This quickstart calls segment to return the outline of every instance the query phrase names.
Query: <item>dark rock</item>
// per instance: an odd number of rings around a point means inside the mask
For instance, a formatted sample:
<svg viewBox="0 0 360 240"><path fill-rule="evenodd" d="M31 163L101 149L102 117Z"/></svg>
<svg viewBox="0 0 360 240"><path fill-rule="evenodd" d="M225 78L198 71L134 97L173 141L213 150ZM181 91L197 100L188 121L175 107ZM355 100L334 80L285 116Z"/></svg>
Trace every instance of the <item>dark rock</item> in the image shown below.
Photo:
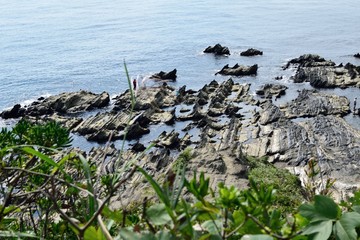
<svg viewBox="0 0 360 240"><path fill-rule="evenodd" d="M143 152L146 148L144 145L138 142L134 144L132 148L133 151L138 152Z"/></svg>
<svg viewBox="0 0 360 240"><path fill-rule="evenodd" d="M283 95L285 95L287 87L283 85L277 84L265 84L258 89L256 90L256 94L262 96L266 98L272 98L272 96L275 96L277 98Z"/></svg>
<svg viewBox="0 0 360 240"><path fill-rule="evenodd" d="M101 108L107 106L110 100L109 98L109 94L104 92L101 94L96 94L89 92L83 91L78 92L64 93L57 95L51 96L43 100L36 101L26 108L21 108L19 104L15 105L13 109L8 112L2 114L2 117L12 118L14 117L16 118L22 116L40 116L47 115L55 113L66 114L72 114L80 112L88 111L97 108Z"/></svg>
<svg viewBox="0 0 360 240"><path fill-rule="evenodd" d="M177 75L176 76L177 70L175 69L169 72L165 72L161 71L158 73L151 76L150 78L156 80L167 80L176 81Z"/></svg>
<svg viewBox="0 0 360 240"><path fill-rule="evenodd" d="M212 47L212 46L207 47L203 52L206 53L214 53L216 55L230 55L230 51L229 51L228 47L224 47L219 44L216 44L216 45Z"/></svg>
<svg viewBox="0 0 360 240"><path fill-rule="evenodd" d="M156 141L157 144L155 145L162 147L170 148L174 148L178 147L180 143L179 134L179 133L174 130L172 130L168 135L166 131L162 132Z"/></svg>
<svg viewBox="0 0 360 240"><path fill-rule="evenodd" d="M355 58L360 58L360 53L357 53L355 54L354 55Z"/></svg>
<svg viewBox="0 0 360 240"><path fill-rule="evenodd" d="M263 52L256 49L250 48L251 49L247 49L247 50L240 53L241 56L250 56L263 55Z"/></svg>
<svg viewBox="0 0 360 240"><path fill-rule="evenodd" d="M256 64L252 66L243 66L236 64L232 67L229 67L227 63L219 72L218 71L215 75L219 74L224 75L243 76L252 75L256 75L257 73L258 65Z"/></svg>
<svg viewBox="0 0 360 240"><path fill-rule="evenodd" d="M16 104L12 109L3 111L0 115L3 119L16 118L23 117L25 113L25 109L21 107L21 105L20 104Z"/></svg>
<svg viewBox="0 0 360 240"><path fill-rule="evenodd" d="M340 87L345 88L343 87L353 86L360 87L360 67L349 63L343 67L335 66L328 66L306 67L298 67L297 71L293 79L295 83L310 82L310 85L317 88L329 88Z"/></svg>
<svg viewBox="0 0 360 240"><path fill-rule="evenodd" d="M145 134L151 133L149 132L151 131L147 128L142 127L138 122L135 122L135 124L132 124L128 129L128 133L127 131L126 138L127 140L138 139Z"/></svg>
<svg viewBox="0 0 360 240"><path fill-rule="evenodd" d="M335 66L335 63L331 61L326 60L318 55L312 54L305 54L297 58L295 58L289 61L288 62L283 68L284 69L286 69L292 64L298 65L298 67L310 67L329 66Z"/></svg>
<svg viewBox="0 0 360 240"><path fill-rule="evenodd" d="M308 117L312 117L320 115L347 115L350 111L350 102L346 97L327 94L319 92L315 90L304 90L299 93L298 97L291 102L281 107L281 109L284 113L287 118Z"/></svg>

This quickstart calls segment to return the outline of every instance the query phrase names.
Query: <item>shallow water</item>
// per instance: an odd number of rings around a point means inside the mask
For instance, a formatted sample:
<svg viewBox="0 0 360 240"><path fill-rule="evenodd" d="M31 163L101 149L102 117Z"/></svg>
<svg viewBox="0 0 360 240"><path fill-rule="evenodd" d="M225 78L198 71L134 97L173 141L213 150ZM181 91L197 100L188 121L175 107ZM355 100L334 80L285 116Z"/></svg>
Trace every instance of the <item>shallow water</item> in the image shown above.
<svg viewBox="0 0 360 240"><path fill-rule="evenodd" d="M359 51L360 33L359 9L360 4L358 0L331 1L325 0L301 0L297 1L273 0L259 0L227 1L219 2L206 0L192 1L159 0L135 1L122 0L118 2L93 0L64 1L48 0L25 0L10 1L0 0L0 109L8 108L17 103L25 103L40 96L83 89L99 93L105 90L111 94L116 94L128 88L123 65L126 60L131 77L143 77L156 72L178 69L178 81L174 84L176 88L185 85L196 90L214 79L221 81L228 78L213 75L226 64L233 65L237 63L246 65L259 64L259 69L257 77L233 78L235 82L252 84L252 92L261 84L275 81L275 76L285 76L280 82L288 86L287 96L277 101L284 102L296 97L298 89L309 88L308 84L293 84L289 78L294 70L283 71L281 68L287 60L308 53L316 53L339 64L349 62L360 66L360 61L351 56ZM205 48L216 43L228 46L232 54L228 57L217 57L201 53ZM247 58L238 54L251 46L265 52L263 56ZM340 90L336 88L335 93L345 95L351 100L360 93L359 89ZM359 118L354 118L351 123L358 126Z"/></svg>

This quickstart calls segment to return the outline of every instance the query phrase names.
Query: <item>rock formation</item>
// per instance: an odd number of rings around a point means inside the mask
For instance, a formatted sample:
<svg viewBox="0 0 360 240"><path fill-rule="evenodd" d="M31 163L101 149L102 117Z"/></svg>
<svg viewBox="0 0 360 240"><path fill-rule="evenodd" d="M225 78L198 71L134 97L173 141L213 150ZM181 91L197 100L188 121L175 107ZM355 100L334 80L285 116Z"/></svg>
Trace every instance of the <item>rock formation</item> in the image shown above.
<svg viewBox="0 0 360 240"><path fill-rule="evenodd" d="M263 52L259 50L252 48L248 49L247 50L240 53L241 56L252 56L263 55Z"/></svg>
<svg viewBox="0 0 360 240"><path fill-rule="evenodd" d="M152 79L157 80L161 81L160 80L176 81L177 75L176 76L177 70L178 69L173 69L173 70L169 72L165 72L161 71L160 72L155 74L150 77Z"/></svg>
<svg viewBox="0 0 360 240"><path fill-rule="evenodd" d="M344 66L341 64L336 67L334 62L326 60L317 55L308 54L294 59L290 60L284 68L288 68L291 64L295 64L297 66L297 70L295 75L293 79L295 83L310 82L310 85L316 88L330 88L339 87L343 88L351 86L360 87L360 66L356 66L350 63L348 63Z"/></svg>
<svg viewBox="0 0 360 240"><path fill-rule="evenodd" d="M217 44L214 46L210 46L206 48L203 52L206 53L212 53L216 55L230 55L230 52L228 47L222 46L220 45L222 44Z"/></svg>
<svg viewBox="0 0 360 240"><path fill-rule="evenodd" d="M215 75L219 74L224 75L243 76L252 75L256 75L257 73L258 65L256 64L252 66L244 66L237 64L236 63L233 67L229 67L227 63L219 72L218 71Z"/></svg>

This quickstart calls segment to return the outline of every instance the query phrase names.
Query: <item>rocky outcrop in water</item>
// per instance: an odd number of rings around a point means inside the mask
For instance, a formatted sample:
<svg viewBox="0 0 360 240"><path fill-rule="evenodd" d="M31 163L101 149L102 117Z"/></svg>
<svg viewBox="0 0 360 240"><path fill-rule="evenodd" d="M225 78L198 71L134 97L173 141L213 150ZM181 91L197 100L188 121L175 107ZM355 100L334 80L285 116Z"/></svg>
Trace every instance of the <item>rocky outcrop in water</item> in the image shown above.
<svg viewBox="0 0 360 240"><path fill-rule="evenodd" d="M307 67L311 67L330 66L335 66L335 63L331 61L326 60L318 55L314 54L305 54L297 58L291 59L283 68L283 69L287 69L288 68L292 65L296 65L300 68Z"/></svg>
<svg viewBox="0 0 360 240"><path fill-rule="evenodd" d="M169 72L165 72L161 71L158 73L154 74L149 78L160 81L162 80L165 81L165 80L176 81L177 75L176 75L177 73L177 69L173 69L173 70Z"/></svg>
<svg viewBox="0 0 360 240"><path fill-rule="evenodd" d="M206 48L203 52L206 53L212 53L216 55L230 55L230 52L228 47L222 46L221 44L217 44L214 46L210 46Z"/></svg>
<svg viewBox="0 0 360 240"><path fill-rule="evenodd" d="M283 85L279 84L264 84L266 85L262 85L259 89L256 90L256 94L265 98L272 98L273 96L276 98L278 98L282 96L283 95L285 95L287 87Z"/></svg>
<svg viewBox="0 0 360 240"><path fill-rule="evenodd" d="M357 53L355 54L354 55L355 58L360 58L360 53Z"/></svg>
<svg viewBox="0 0 360 240"><path fill-rule="evenodd" d="M105 92L99 94L95 94L90 92L84 91L79 91L81 92L63 93L57 95L51 96L45 99L33 102L31 105L23 107L17 104L10 110L2 112L1 115L2 118L16 118L26 116L38 116L47 115L55 113L64 114L70 114L88 111L98 108L102 108L108 105L110 101L109 94Z"/></svg>
<svg viewBox="0 0 360 240"><path fill-rule="evenodd" d="M289 67L291 64L295 64L297 66L297 70L295 75L293 79L295 83L309 82L312 87L319 88L330 88L339 87L343 88L351 86L360 87L360 66L356 66L352 64L348 63L344 66L341 64L336 67L334 62L326 60L317 55L303 55L303 56L289 61L285 68Z"/></svg>
<svg viewBox="0 0 360 240"><path fill-rule="evenodd" d="M241 56L252 56L263 55L263 52L259 50L252 48L248 49L247 50L240 53Z"/></svg>
<svg viewBox="0 0 360 240"><path fill-rule="evenodd" d="M229 67L229 65L227 64L218 72L215 75L219 74L224 75L241 76L256 75L257 73L258 65L256 64L252 66L245 66L237 64L236 63L233 67Z"/></svg>

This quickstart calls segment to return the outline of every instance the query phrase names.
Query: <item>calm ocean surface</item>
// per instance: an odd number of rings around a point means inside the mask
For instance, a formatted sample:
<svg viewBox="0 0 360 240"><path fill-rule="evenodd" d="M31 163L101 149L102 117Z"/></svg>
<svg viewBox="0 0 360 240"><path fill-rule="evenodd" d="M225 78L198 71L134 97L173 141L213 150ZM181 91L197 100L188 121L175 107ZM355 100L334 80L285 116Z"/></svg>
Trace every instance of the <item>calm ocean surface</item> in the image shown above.
<svg viewBox="0 0 360 240"><path fill-rule="evenodd" d="M274 0L260 0L222 1L200 0L196 1L184 0L103 1L89 0L0 0L0 111L17 103L26 103L41 96L83 89L99 93L105 90L114 96L127 88L123 64L124 59L132 77L140 77L161 71L178 70L178 80L175 87L186 85L190 88L197 89L214 79L221 81L225 78L213 74L226 64L233 65L237 63L247 65L257 63L259 68L258 77L232 78L237 82L252 83L253 89L262 84L275 81L274 76L286 76L279 82L287 85L290 89L284 101L296 96L295 90L310 86L306 84L294 84L287 78L294 72L281 70L281 66L288 60L306 53L316 53L339 64L350 62L360 66L360 61L351 56L360 51L360 0L300 0L296 1ZM232 54L228 57L218 57L202 54L204 48L217 43L228 46ZM265 51L263 56L250 58L240 57L239 53L251 47ZM351 101L356 96L360 96L359 89L337 90L335 93L348 96ZM353 123L360 120L352 118Z"/></svg>

